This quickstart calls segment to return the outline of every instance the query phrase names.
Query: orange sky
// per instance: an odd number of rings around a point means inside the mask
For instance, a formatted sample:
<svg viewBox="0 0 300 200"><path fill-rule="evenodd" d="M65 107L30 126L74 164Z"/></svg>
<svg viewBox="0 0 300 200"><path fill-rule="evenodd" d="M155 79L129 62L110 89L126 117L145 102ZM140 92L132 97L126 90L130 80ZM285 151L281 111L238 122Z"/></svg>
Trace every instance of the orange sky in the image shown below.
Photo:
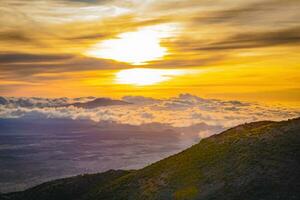
<svg viewBox="0 0 300 200"><path fill-rule="evenodd" d="M300 17L300 2L296 0L281 1L277 0L252 0L246 1L238 0L204 1L193 0L167 1L149 0L102 1L98 0L89 1L59 0L38 1L34 0L2 0L0 4L0 96L42 96L46 97L73 96L98 96L121 97L125 95L137 95L159 97L175 96L180 93L188 93L210 98L231 99L290 105L300 105L300 57L299 53Z"/></svg>

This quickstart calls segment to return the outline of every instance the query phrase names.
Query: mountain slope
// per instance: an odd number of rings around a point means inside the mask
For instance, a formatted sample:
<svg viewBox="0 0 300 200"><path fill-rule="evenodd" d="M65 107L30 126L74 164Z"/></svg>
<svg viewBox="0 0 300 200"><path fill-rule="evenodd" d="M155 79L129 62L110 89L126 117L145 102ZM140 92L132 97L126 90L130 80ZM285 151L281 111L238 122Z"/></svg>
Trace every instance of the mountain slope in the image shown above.
<svg viewBox="0 0 300 200"><path fill-rule="evenodd" d="M10 193L9 197L2 197L4 199L38 199L45 200L60 199L67 200L80 199L84 195L89 192L94 188L101 187L101 185L107 184L113 181L118 178L124 176L132 171L116 170L110 170L103 173L88 175L81 175L69 178L66 178L48 182L32 188L23 193L15 192L17 193ZM2 199L0 194L0 200Z"/></svg>
<svg viewBox="0 0 300 200"><path fill-rule="evenodd" d="M238 126L222 133L203 140L198 144L180 153L153 164L140 170L128 172L121 176L108 179L104 182L100 180L97 185L92 185L88 191L81 191L80 195L71 199L78 200L119 200L123 199L134 200L160 199L163 200L174 199L178 200L185 199L203 199L207 200L214 199L241 199L245 200L272 199L300 199L300 118L282 122L257 122ZM59 192L51 187L46 188L41 184L38 190L34 188L21 193L9 194L5 197L8 199L17 199L29 200L41 199L41 194L49 200L69 199L61 196ZM69 187L66 183L64 187ZM55 198L51 197L56 194Z"/></svg>

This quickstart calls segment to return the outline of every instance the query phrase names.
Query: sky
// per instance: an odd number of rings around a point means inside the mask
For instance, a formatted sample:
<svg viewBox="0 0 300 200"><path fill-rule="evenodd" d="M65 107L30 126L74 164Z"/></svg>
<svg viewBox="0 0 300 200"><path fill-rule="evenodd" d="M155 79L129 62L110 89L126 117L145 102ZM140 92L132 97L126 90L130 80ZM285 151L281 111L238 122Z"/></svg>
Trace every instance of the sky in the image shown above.
<svg viewBox="0 0 300 200"><path fill-rule="evenodd" d="M260 102L266 104L281 104L287 106L299 106L300 98L300 20L300 2L296 0L220 0L216 1L208 0L124 0L120 1L114 0L0 0L0 96L72 97L85 96L105 96L115 98L131 95L159 98L170 98L183 93L188 93L206 98Z"/></svg>

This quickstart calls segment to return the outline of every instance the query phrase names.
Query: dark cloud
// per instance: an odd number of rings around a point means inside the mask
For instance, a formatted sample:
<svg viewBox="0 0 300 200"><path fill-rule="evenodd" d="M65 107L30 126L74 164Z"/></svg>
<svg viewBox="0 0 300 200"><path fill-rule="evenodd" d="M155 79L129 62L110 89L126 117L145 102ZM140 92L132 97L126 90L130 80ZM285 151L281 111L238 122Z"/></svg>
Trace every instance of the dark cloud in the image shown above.
<svg viewBox="0 0 300 200"><path fill-rule="evenodd" d="M4 105L8 103L9 102L5 99L7 98L1 97L0 97L0 105Z"/></svg>
<svg viewBox="0 0 300 200"><path fill-rule="evenodd" d="M223 50L249 49L277 46L295 46L299 44L300 40L300 26L291 28L275 30L261 31L255 31L243 33L234 33L230 36L226 37L223 39L212 41L210 42L203 39L195 39L187 40L184 38L178 40L172 45L176 51L183 51L192 53L192 52L200 50L203 51L219 51L220 55L214 54L207 58L199 59L199 57L190 61L188 59L185 63L187 67L189 62L196 64L198 63L201 65L214 64L225 60L231 57L229 53ZM177 63L175 59L169 60L163 62L167 63L168 62L184 66L184 59L183 61Z"/></svg>
<svg viewBox="0 0 300 200"><path fill-rule="evenodd" d="M69 54L34 54L12 53L0 53L0 75L4 78L23 80L36 80L40 78L31 76L41 73L53 73L68 72L87 71L91 70L114 69L124 69L129 67L127 64L121 63L109 60L93 58L81 56L77 56ZM52 77L40 77L44 80L54 78ZM60 79L64 76L55 76L54 79Z"/></svg>
<svg viewBox="0 0 300 200"><path fill-rule="evenodd" d="M19 42L34 42L34 40L25 33L23 32L17 31L19 32L15 31L8 31L4 32L0 32L0 42L2 41Z"/></svg>
<svg viewBox="0 0 300 200"><path fill-rule="evenodd" d="M94 34L89 34L76 36L72 37L65 38L65 39L70 40L83 40L98 39L102 39L108 36L108 35L96 33L92 33Z"/></svg>
<svg viewBox="0 0 300 200"><path fill-rule="evenodd" d="M206 9L200 9L193 13L193 12L186 18L187 28L188 31L176 41L172 43L179 52L184 52L188 51L193 52L199 50L205 51L218 50L243 49L250 49L254 48L274 46L295 45L299 44L300 36L300 31L299 20L300 14L298 11L300 8L300 2L295 0L286 1L272 0L267 0L263 1L248 1L241 3L237 3L226 6L221 4L221 2L215 3L215 7L209 7ZM223 51L228 56L230 53ZM225 60L228 59L229 55Z"/></svg>
<svg viewBox="0 0 300 200"><path fill-rule="evenodd" d="M248 3L230 8L221 9L217 10L209 11L203 11L198 14L201 16L197 16L193 18L196 22L201 23L224 23L240 25L244 26L251 25L257 25L261 23L265 23L265 26L269 26L272 21L277 23L277 27L279 22L298 22L296 18L287 18L286 16L280 17L282 11L293 13L297 14L297 9L299 9L300 5L299 1L292 0L288 1L270 0L265 1L251 3ZM274 14L278 14L278 17L273 16L270 20L268 16Z"/></svg>
<svg viewBox="0 0 300 200"><path fill-rule="evenodd" d="M49 55L41 54L34 54L16 53L10 53L0 52L0 65L14 63L27 63L46 62L53 62L64 61L70 59L74 57L73 55L55 54L47 54Z"/></svg>
<svg viewBox="0 0 300 200"><path fill-rule="evenodd" d="M205 45L200 45L203 47L197 48L194 49L201 50L222 50L239 49L252 48L267 47L279 45L298 45L300 41L300 27L294 27L296 28L284 29L286 30L270 31L260 32L246 33L238 34L219 42L209 44Z"/></svg>

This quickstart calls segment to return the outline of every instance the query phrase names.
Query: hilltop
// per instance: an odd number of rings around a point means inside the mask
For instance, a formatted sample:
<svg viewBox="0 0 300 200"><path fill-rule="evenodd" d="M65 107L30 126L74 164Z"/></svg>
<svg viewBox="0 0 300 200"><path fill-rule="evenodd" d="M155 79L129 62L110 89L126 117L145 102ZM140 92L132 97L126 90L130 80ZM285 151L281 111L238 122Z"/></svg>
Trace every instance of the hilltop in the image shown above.
<svg viewBox="0 0 300 200"><path fill-rule="evenodd" d="M166 200L170 199L181 200L213 200L235 199L240 200L257 200L261 199L268 200L280 199L287 200L300 198L300 118L291 120L279 122L266 121L243 124L203 140L182 152L150 165L142 169L133 171L114 170L92 175L85 175L48 182L24 191L3 195L1 199L18 200L97 200L157 200Z"/></svg>

